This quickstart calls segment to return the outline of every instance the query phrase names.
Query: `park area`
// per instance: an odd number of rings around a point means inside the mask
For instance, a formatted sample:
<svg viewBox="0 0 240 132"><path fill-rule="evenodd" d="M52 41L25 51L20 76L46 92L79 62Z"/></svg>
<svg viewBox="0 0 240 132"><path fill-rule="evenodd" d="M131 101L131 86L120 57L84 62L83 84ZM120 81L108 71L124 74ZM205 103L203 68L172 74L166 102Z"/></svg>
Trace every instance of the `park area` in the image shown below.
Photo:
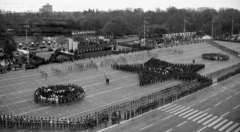
<svg viewBox="0 0 240 132"><path fill-rule="evenodd" d="M49 117L63 119L75 119L104 109L105 108L132 100L172 86L181 83L180 81L176 80L167 81L140 87L139 82L138 75L126 72L115 70L110 67L101 67L100 65L104 58L103 56L98 58L94 58L76 61L79 62L87 62L92 61L96 63L100 68L81 72L77 72L61 76L54 76L51 69L52 67L56 67L60 68L75 62L58 64L52 64L41 66L37 69L29 70L23 70L10 72L5 74L1 74L0 79L0 115L10 115L27 116L48 118ZM193 63L193 59L198 64L205 64L205 68L199 71L200 75L205 75L232 65L239 63L238 58L228 53L205 42L201 43L176 46L160 48L149 51L142 51L137 53L155 54L155 57L161 60L173 63ZM43 106L35 103L33 95L35 90L39 87L51 85L55 85L56 84L76 84L81 86L85 90L86 94L84 99L77 103L61 106ZM202 59L202 53L220 53L229 55L229 60L225 61L214 61ZM231 49L240 49L240 44L228 44L227 47ZM127 63L143 63L149 60L150 56L143 60L132 62L128 61ZM38 71L40 70L45 71L48 75L48 77L42 77ZM124 54L106 56L105 58L124 56ZM110 80L109 86L106 83L104 73ZM180 51L182 52L175 52Z"/></svg>

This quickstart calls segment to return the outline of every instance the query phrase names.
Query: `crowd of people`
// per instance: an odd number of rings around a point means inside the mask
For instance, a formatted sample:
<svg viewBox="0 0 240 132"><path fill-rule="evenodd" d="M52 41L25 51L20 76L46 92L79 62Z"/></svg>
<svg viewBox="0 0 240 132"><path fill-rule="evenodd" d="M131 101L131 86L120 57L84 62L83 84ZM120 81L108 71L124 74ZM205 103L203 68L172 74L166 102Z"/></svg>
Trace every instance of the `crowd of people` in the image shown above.
<svg viewBox="0 0 240 132"><path fill-rule="evenodd" d="M203 56L202 57L203 59L212 60L219 60L217 61L222 60L229 60L229 56L224 54L216 53L205 53L201 55Z"/></svg>
<svg viewBox="0 0 240 132"><path fill-rule="evenodd" d="M207 87L212 84L212 79L207 79L201 82L194 80L173 86L163 90L155 92L145 96L136 99L112 106L90 114L80 117L76 117L72 119L67 119L63 118L59 119L57 118L55 119L50 117L48 118L37 117L23 116L16 116L0 115L0 126L4 128L24 129L39 130L67 130L74 131L79 130L81 131L93 128L97 126L119 123L124 120L128 120L129 119L147 112L151 110L169 103L190 94ZM35 102L40 103L44 105L53 105L72 102L77 101L83 97L84 97L84 91L80 92L77 92L74 90L70 90L78 86L70 85L59 85L57 86L51 86L44 88L39 88L35 93ZM77 96L77 93L82 93L82 96ZM76 90L81 91L81 88Z"/></svg>
<svg viewBox="0 0 240 132"><path fill-rule="evenodd" d="M226 74L218 78L217 79L218 82L220 82L232 76L236 75L240 73L240 68L234 70L233 71Z"/></svg>
<svg viewBox="0 0 240 132"><path fill-rule="evenodd" d="M223 50L232 54L233 55L238 56L240 53L237 53L239 52L228 48L225 46L223 46L217 43L217 42L212 41L208 43L213 44L211 45L215 46Z"/></svg>
<svg viewBox="0 0 240 132"><path fill-rule="evenodd" d="M100 62L101 67L106 67L110 66L115 63L120 64L126 64L127 63L127 59L125 57L119 56L121 57L113 58L104 58L104 60Z"/></svg>
<svg viewBox="0 0 240 132"><path fill-rule="evenodd" d="M98 68L97 64L92 61L88 61L90 62L77 62L70 64L62 65L62 70L61 68L53 67L52 66L51 70L54 76L59 76L66 75L72 73L85 71L94 69L98 70Z"/></svg>
<svg viewBox="0 0 240 132"><path fill-rule="evenodd" d="M140 86L142 86L155 83L157 82L161 82L166 81L172 79L182 80L185 81L189 81L197 79L199 81L206 79L206 78L196 73L199 70L205 67L205 65L203 64L175 64L164 61L159 60L154 58L151 58L150 60L143 64L127 64L123 65L113 64L111 68L125 71L135 73L139 75L139 82Z"/></svg>
<svg viewBox="0 0 240 132"><path fill-rule="evenodd" d="M85 92L83 88L80 86L73 84L61 84L57 85L52 85L45 87L38 88L34 93L34 99L35 103L37 103L45 106L48 105L58 105L67 104L79 101L85 96Z"/></svg>

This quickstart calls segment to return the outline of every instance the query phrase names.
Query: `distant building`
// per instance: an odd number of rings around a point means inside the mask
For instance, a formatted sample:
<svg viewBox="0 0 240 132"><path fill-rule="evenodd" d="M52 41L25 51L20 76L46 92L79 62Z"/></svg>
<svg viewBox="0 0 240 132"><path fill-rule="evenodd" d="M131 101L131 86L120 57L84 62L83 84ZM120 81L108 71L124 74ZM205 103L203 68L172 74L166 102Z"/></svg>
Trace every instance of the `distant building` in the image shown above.
<svg viewBox="0 0 240 132"><path fill-rule="evenodd" d="M41 8L39 10L40 13L47 12L53 12L52 5L49 5L48 3Z"/></svg>

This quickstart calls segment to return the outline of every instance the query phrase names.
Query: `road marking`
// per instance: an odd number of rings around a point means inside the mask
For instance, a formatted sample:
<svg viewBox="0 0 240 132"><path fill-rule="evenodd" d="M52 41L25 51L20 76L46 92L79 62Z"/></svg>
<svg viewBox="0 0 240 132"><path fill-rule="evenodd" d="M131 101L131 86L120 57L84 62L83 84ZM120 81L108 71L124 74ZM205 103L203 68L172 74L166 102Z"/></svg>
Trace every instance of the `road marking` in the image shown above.
<svg viewBox="0 0 240 132"><path fill-rule="evenodd" d="M210 96L212 97L217 95L217 93L216 93L212 95Z"/></svg>
<svg viewBox="0 0 240 132"><path fill-rule="evenodd" d="M204 126L213 120L217 118L217 116L213 117L207 121L203 123Z"/></svg>
<svg viewBox="0 0 240 132"><path fill-rule="evenodd" d="M191 107L197 105L195 104L192 105L188 107Z"/></svg>
<svg viewBox="0 0 240 132"><path fill-rule="evenodd" d="M212 108L210 108L205 110L202 112L206 112Z"/></svg>
<svg viewBox="0 0 240 132"><path fill-rule="evenodd" d="M227 115L229 112L227 112L220 117L223 118L223 116Z"/></svg>
<svg viewBox="0 0 240 132"><path fill-rule="evenodd" d="M169 109L177 105L178 104L168 104L170 105L166 104L168 105L164 105L162 111ZM162 110L160 109L158 108L158 110Z"/></svg>
<svg viewBox="0 0 240 132"><path fill-rule="evenodd" d="M171 115L167 117L161 120L165 120L173 116L174 115Z"/></svg>
<svg viewBox="0 0 240 132"><path fill-rule="evenodd" d="M169 132L173 129L170 129L165 132Z"/></svg>
<svg viewBox="0 0 240 132"><path fill-rule="evenodd" d="M215 107L219 105L220 104L222 103L220 102L216 104Z"/></svg>
<svg viewBox="0 0 240 132"><path fill-rule="evenodd" d="M230 88L234 87L236 85L231 85Z"/></svg>
<svg viewBox="0 0 240 132"><path fill-rule="evenodd" d="M234 131L235 132L239 132L240 131L240 127Z"/></svg>
<svg viewBox="0 0 240 132"><path fill-rule="evenodd" d="M154 124L151 124L147 126L139 130L141 131L153 125Z"/></svg>
<svg viewBox="0 0 240 132"><path fill-rule="evenodd" d="M218 122L224 118L219 118L213 122L212 123L207 126L210 127L211 127Z"/></svg>
<svg viewBox="0 0 240 132"><path fill-rule="evenodd" d="M197 122L197 123L201 123L212 116L212 114L209 115L202 119Z"/></svg>
<svg viewBox="0 0 240 132"><path fill-rule="evenodd" d="M176 112L185 108L185 106L184 106L180 107L180 108L170 112L171 114Z"/></svg>
<svg viewBox="0 0 240 132"><path fill-rule="evenodd" d="M200 102L200 103L206 100L208 100L206 99L208 98L204 99L198 102Z"/></svg>
<svg viewBox="0 0 240 132"><path fill-rule="evenodd" d="M191 109L187 111L177 116L182 116L194 110L195 109Z"/></svg>
<svg viewBox="0 0 240 132"><path fill-rule="evenodd" d="M237 109L240 105L237 106L232 109Z"/></svg>
<svg viewBox="0 0 240 132"><path fill-rule="evenodd" d="M197 131L198 132L200 132L208 126L206 126Z"/></svg>
<svg viewBox="0 0 240 132"><path fill-rule="evenodd" d="M178 111L178 112L173 115L175 115L179 114L186 110L191 109L188 107L180 111Z"/></svg>
<svg viewBox="0 0 240 132"><path fill-rule="evenodd" d="M231 121L225 125L221 128L218 130L221 131L225 129L233 123L233 121Z"/></svg>
<svg viewBox="0 0 240 132"><path fill-rule="evenodd" d="M187 115L186 115L182 118L186 118L195 113L199 111L197 110L196 110L192 112Z"/></svg>
<svg viewBox="0 0 240 132"><path fill-rule="evenodd" d="M227 89L224 89L220 92L223 92Z"/></svg>
<svg viewBox="0 0 240 132"><path fill-rule="evenodd" d="M231 96L227 98L225 99L227 100L231 98L233 97Z"/></svg>
<svg viewBox="0 0 240 132"><path fill-rule="evenodd" d="M180 105L178 106L177 106L166 111L164 112L169 112L173 110L178 109L178 108L183 106Z"/></svg>
<svg viewBox="0 0 240 132"><path fill-rule="evenodd" d="M205 113L196 118L191 121L195 121L194 122L203 117L207 115L207 113Z"/></svg>
<svg viewBox="0 0 240 132"><path fill-rule="evenodd" d="M236 95L240 93L240 91L236 93Z"/></svg>
<svg viewBox="0 0 240 132"><path fill-rule="evenodd" d="M195 117L204 112L201 111L200 112L188 118L188 120L190 120Z"/></svg>
<svg viewBox="0 0 240 132"><path fill-rule="evenodd" d="M226 131L227 132L229 132L239 125L239 123L237 123L235 124Z"/></svg>
<svg viewBox="0 0 240 132"><path fill-rule="evenodd" d="M185 121L180 124L176 126L178 127L182 125L188 121Z"/></svg>
<svg viewBox="0 0 240 132"><path fill-rule="evenodd" d="M229 120L226 119L224 120L220 123L214 127L212 128L215 129L216 129L223 124Z"/></svg>

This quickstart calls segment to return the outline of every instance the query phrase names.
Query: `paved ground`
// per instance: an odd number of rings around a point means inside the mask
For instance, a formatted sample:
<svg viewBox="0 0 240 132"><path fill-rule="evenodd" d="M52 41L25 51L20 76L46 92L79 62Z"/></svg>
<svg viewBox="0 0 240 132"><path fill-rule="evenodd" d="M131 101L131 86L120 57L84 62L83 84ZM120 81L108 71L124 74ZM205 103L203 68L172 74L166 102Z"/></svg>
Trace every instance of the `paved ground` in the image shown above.
<svg viewBox="0 0 240 132"><path fill-rule="evenodd" d="M240 52L240 46L239 48L240 43L231 42L221 41L215 41L218 43L223 46L225 46L233 50Z"/></svg>
<svg viewBox="0 0 240 132"><path fill-rule="evenodd" d="M100 68L96 72L95 70L79 73L72 73L72 74L60 77L53 77L51 74L51 66L55 66L62 67L62 64L52 64L50 65L43 66L39 69L49 72L50 77L44 80L37 72L37 70L19 71L12 72L5 74L1 74L0 79L0 114L13 115L22 115L46 117L65 118L76 118L89 113L100 110L107 106L117 104L140 97L176 84L181 82L174 80L155 84L144 87L140 87L138 83L138 75L114 70L110 68ZM67 106L57 107L44 107L34 103L33 98L33 94L37 87L39 87L59 83L72 83L80 85L85 89L86 93L85 99L79 103ZM170 49L163 48L158 50L160 59L176 63L192 63L193 58L198 63L205 63L207 67L198 73L205 74L212 72L234 64L239 63L238 59L230 55L230 60L223 62L203 60L200 55L203 53L215 52L220 53L225 52L204 42L200 44L196 44L172 47L174 49L183 49L183 54L170 53L166 50ZM145 119L140 119L145 116L140 117L138 122L127 127L117 127L113 127L114 131L124 131L128 132L133 131L138 131L142 129L142 131L166 131L170 129L173 131L189 131L201 129L203 126L193 122L188 121L175 130L176 125L185 121L181 116L173 116L173 119L169 117L170 120L162 121L161 120L172 114L163 110L157 110L155 114L147 114ZM223 102L226 98L224 92L214 97L216 101L210 99L210 93L214 94L216 91L223 90L223 88L217 85L202 94L194 95L193 98L187 97L188 101L179 101L173 104L175 104L187 107L196 103L196 105L191 107L191 109L202 111L209 109L207 113L215 116L219 116L225 112L230 112L225 116L228 117L231 113L230 108L236 107L238 101L226 103L225 108ZM106 85L105 83L104 72L110 79L110 85ZM230 94L226 94L226 96L233 96L228 101L236 99L239 95L234 96ZM212 108L210 107L222 101L222 103L218 108ZM103 58L91 59L98 64ZM204 99L208 97L209 98L198 104L194 101L199 101L200 98ZM227 87L228 84L219 84ZM234 48L240 48L239 44ZM237 122L237 119L235 120L231 118L232 121ZM210 112L214 111L219 114L212 113ZM206 131L209 129L207 128L202 131ZM235 84L233 80L231 85ZM225 91L234 94L228 90ZM100 130L98 128L92 131ZM90 60L82 60L86 62ZM141 128L147 127L145 130ZM234 87L237 91L237 87ZM110 128L109 131L113 131Z"/></svg>

